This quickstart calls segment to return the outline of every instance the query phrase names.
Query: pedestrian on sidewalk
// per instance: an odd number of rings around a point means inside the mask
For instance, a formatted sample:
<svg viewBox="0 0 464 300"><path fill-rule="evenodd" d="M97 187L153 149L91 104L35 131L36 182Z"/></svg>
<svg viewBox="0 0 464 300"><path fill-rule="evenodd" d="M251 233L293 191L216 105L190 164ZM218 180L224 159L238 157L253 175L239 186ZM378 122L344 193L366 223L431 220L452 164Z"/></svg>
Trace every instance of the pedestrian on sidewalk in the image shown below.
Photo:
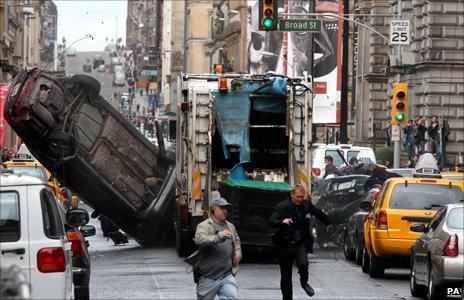
<svg viewBox="0 0 464 300"><path fill-rule="evenodd" d="M412 119L410 119L406 125L403 131L405 135L405 140L406 150L408 157L408 162L411 163L413 158L414 153L415 155L414 135L414 123Z"/></svg>
<svg viewBox="0 0 464 300"><path fill-rule="evenodd" d="M414 143L417 148L415 153L421 155L425 153L425 144L426 140L425 139L425 135L426 129L424 125L425 120L426 119L421 116L417 117L416 116L415 123L413 129L414 139Z"/></svg>
<svg viewBox="0 0 464 300"><path fill-rule="evenodd" d="M297 183L292 190L289 198L277 204L268 222L269 226L278 229L272 236L272 240L277 249L280 268L281 278L280 286L283 298L285 300L293 298L292 283L292 270L294 260L299 272L301 286L311 298L314 294L314 290L308 283L308 253L313 253L313 243L314 239L311 233L309 215L313 215L325 224L330 226L331 222L324 212L314 206L310 199L305 199L305 188L301 185Z"/></svg>
<svg viewBox="0 0 464 300"><path fill-rule="evenodd" d="M226 220L228 213L227 209L230 205L224 198L216 197L209 202L210 217L197 226L194 240L199 249L192 254L187 260L193 267L195 283L197 283L197 298L209 300L214 299L216 295L221 299L238 299L238 288L235 276L242 256L240 240L234 225Z"/></svg>
<svg viewBox="0 0 464 300"><path fill-rule="evenodd" d="M429 136L430 146L430 152L436 156L439 166L441 163L440 158L441 160L441 153L440 132L440 127L437 116L432 116L432 121L427 131Z"/></svg>

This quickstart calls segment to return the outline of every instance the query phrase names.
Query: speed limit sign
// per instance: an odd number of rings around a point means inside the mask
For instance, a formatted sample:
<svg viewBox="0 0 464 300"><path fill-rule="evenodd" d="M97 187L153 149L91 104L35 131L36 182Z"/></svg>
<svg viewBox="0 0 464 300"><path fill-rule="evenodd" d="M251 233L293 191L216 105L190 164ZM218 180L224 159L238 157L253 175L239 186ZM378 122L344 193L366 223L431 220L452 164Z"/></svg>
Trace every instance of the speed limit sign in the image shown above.
<svg viewBox="0 0 464 300"><path fill-rule="evenodd" d="M410 43L410 20L391 19L393 20L390 20L390 45L409 45Z"/></svg>

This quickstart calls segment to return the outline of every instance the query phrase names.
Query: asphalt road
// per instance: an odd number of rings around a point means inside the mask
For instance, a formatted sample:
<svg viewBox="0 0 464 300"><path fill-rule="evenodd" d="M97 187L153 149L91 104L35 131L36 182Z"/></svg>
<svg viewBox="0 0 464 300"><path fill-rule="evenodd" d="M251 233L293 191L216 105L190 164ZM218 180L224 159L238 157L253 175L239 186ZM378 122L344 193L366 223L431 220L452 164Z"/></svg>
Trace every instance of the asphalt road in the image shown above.
<svg viewBox="0 0 464 300"><path fill-rule="evenodd" d="M116 245L102 236L99 221L92 219L90 223L97 228L97 235L89 237L92 266L90 289L91 299L195 299L196 295L192 274L186 274L189 267L182 259L178 257L174 248L170 245L147 248L140 247L133 239L126 245ZM351 262L346 261L341 252L315 250L315 254L310 256L310 283L314 289L316 294L312 299L416 299L409 294L409 269L387 269L385 279L372 279L361 271L360 267ZM237 278L239 286L239 294L241 299L281 299L279 284L280 278L278 264L259 264L247 263L241 265ZM299 286L298 273L294 267L294 299L309 299Z"/></svg>
<svg viewBox="0 0 464 300"><path fill-rule="evenodd" d="M113 75L108 73L108 69L105 73L94 70L90 73L83 72L83 64L86 63L87 59L90 59L90 63L94 64L93 63L94 54L101 54L106 63L110 63L111 59L108 54L108 52L76 52L76 56L67 57L66 73L75 74L85 74L93 77L99 81L101 85L101 90L100 94L108 101L115 106L118 104L113 103L111 97L116 90L120 94L123 92L127 92L127 87L112 87Z"/></svg>

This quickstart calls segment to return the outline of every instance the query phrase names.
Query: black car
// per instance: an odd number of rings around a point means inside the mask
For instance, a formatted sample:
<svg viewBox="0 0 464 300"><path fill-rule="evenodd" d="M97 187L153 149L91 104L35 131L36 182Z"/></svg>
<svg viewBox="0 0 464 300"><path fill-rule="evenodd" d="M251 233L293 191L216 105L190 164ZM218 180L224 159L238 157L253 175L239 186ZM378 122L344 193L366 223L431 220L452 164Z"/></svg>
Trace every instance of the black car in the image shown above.
<svg viewBox="0 0 464 300"><path fill-rule="evenodd" d="M343 231L343 225L348 219L352 215L358 210L360 201L368 192L372 185L370 180L370 176L366 175L348 175L335 177L319 181L315 183L312 195L312 199L316 206L325 212L331 220L333 225L327 233L326 227L317 220L313 221L313 233L319 246L322 247L329 242L334 242L340 245Z"/></svg>
<svg viewBox="0 0 464 300"><path fill-rule="evenodd" d="M88 251L89 242L84 238L95 235L96 231L94 226L90 225L86 225L89 220L88 212L82 209L77 209L66 211L62 202L57 200L58 205L61 215L74 215L77 217L71 218L64 217L63 220L67 220L64 226L68 240L71 244L71 252L73 267L74 298L77 300L82 299L86 300L89 299L89 288L91 269L91 264L90 255Z"/></svg>
<svg viewBox="0 0 464 300"><path fill-rule="evenodd" d="M370 210L371 210L372 202L375 196L378 195L379 190L378 186L368 191L364 198L359 202L358 211L353 214L348 220L346 224L344 229L343 240L343 249L346 260L355 261L356 264L361 265L364 245L364 237L363 233L364 227L364 222L367 215Z"/></svg>

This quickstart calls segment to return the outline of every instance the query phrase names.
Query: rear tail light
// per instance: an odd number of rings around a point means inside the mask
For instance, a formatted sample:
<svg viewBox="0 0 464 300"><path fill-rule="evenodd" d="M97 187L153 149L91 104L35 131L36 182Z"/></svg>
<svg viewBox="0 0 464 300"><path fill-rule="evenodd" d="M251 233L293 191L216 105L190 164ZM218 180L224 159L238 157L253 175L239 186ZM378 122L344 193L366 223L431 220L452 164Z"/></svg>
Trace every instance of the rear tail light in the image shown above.
<svg viewBox="0 0 464 300"><path fill-rule="evenodd" d="M38 251L37 256L37 262L38 270L43 273L62 272L66 271L66 260L63 248L61 247L55 247L51 248L43 248Z"/></svg>
<svg viewBox="0 0 464 300"><path fill-rule="evenodd" d="M83 256L83 245L80 233L78 231L74 230L70 230L66 232L67 236L69 242L71 242L71 251L72 257L73 259L80 258Z"/></svg>
<svg viewBox="0 0 464 300"><path fill-rule="evenodd" d="M443 251L443 255L446 256L457 256L458 254L458 239L457 235L454 234L449 237L444 247Z"/></svg>
<svg viewBox="0 0 464 300"><path fill-rule="evenodd" d="M386 229L388 228L387 223L387 215L386 211L382 210L380 210L378 216L378 228L381 229Z"/></svg>
<svg viewBox="0 0 464 300"><path fill-rule="evenodd" d="M312 172L316 177L321 175L321 169L319 168L312 168Z"/></svg>

